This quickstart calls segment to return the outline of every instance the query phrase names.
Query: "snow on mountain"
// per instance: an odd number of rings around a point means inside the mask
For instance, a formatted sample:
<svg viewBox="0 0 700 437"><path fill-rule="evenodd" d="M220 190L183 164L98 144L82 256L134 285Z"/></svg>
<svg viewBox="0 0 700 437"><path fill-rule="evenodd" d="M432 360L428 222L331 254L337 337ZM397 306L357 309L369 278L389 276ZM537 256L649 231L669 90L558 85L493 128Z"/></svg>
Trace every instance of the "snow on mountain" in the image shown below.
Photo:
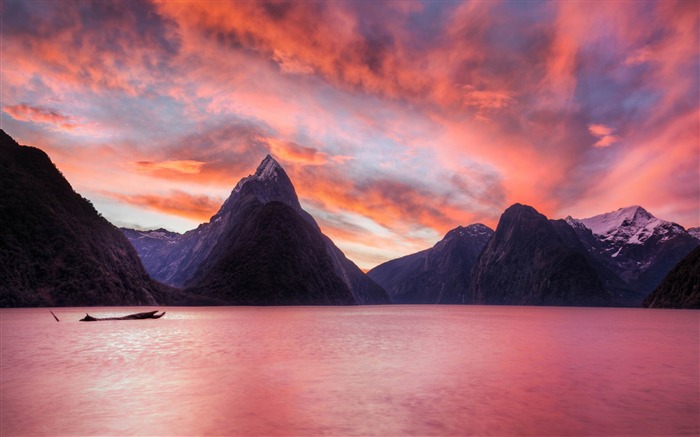
<svg viewBox="0 0 700 437"><path fill-rule="evenodd" d="M276 181L278 177L278 171L281 167L277 161L268 154L261 163L258 168L255 175L258 179L263 180L272 180Z"/></svg>
<svg viewBox="0 0 700 437"><path fill-rule="evenodd" d="M698 239L694 237L678 224L657 218L640 206L631 206L611 212L583 219L574 219L568 216L566 221L576 232L579 238L590 255L613 271L626 283L626 287L641 296L650 293L679 261L699 244Z"/></svg>
<svg viewBox="0 0 700 437"><path fill-rule="evenodd" d="M596 237L619 248L622 244L642 244L654 234L661 235L660 241L665 241L675 235L685 232L683 228L679 225L656 218L640 206L630 206L616 211L578 220L594 233Z"/></svg>
<svg viewBox="0 0 700 437"><path fill-rule="evenodd" d="M161 228L154 230L137 230L126 228L119 228L131 241L142 239L151 239L160 241L165 244L171 244L177 242L181 236L181 234Z"/></svg>
<svg viewBox="0 0 700 437"><path fill-rule="evenodd" d="M475 237L486 236L486 238L490 238L494 231L483 224L477 223L478 224L473 224L466 227L462 226L458 226L457 228L453 229L446 234L443 240L448 240L454 237L461 237L468 236Z"/></svg>
<svg viewBox="0 0 700 437"><path fill-rule="evenodd" d="M695 228L691 228L687 229L687 231L690 235L699 240L700 240L700 227L693 227Z"/></svg>

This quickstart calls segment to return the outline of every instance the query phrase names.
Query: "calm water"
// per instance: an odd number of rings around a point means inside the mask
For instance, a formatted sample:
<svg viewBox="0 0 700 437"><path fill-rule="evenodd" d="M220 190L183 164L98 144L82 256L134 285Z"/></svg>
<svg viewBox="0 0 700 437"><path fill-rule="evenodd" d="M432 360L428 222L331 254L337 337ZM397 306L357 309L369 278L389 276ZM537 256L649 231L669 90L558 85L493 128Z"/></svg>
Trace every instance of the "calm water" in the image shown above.
<svg viewBox="0 0 700 437"><path fill-rule="evenodd" d="M1 346L0 435L26 435L616 435L696 435L700 434L699 337L700 311L459 306L382 306L345 308L290 307L276 308L167 308L167 316L158 320L77 323L86 310L77 308L54 310L62 322L56 323L47 309L0 310ZM95 316L119 315L147 310L143 308L88 309Z"/></svg>

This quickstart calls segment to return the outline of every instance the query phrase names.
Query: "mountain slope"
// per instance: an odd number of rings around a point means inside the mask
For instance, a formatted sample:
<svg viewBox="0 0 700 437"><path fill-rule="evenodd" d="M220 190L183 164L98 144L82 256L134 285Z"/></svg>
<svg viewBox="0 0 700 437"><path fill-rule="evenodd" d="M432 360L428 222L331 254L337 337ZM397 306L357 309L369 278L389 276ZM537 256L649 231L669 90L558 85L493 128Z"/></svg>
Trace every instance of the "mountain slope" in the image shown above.
<svg viewBox="0 0 700 437"><path fill-rule="evenodd" d="M384 288L390 296L392 303L419 304L443 303L447 304L464 303L467 293L472 269L481 251L493 233L491 229L481 224L474 224L466 227L459 227L452 230L439 242L429 249L381 264L368 272L368 276Z"/></svg>
<svg viewBox="0 0 700 437"><path fill-rule="evenodd" d="M334 271L331 259L326 252L325 243L319 232L287 205L274 201L262 204L253 200L242 205L244 220L240 220L223 237L216 254L205 261L186 284L192 293L215 297L237 305L348 305L357 302L347 286Z"/></svg>
<svg viewBox="0 0 700 437"><path fill-rule="evenodd" d="M643 306L651 308L671 308L700 309L700 247L697 247L677 264L669 273L660 284L643 302Z"/></svg>
<svg viewBox="0 0 700 437"><path fill-rule="evenodd" d="M119 230L98 214L91 203L76 193L44 152L36 148L18 145L10 136L0 129L0 216L3 222L0 231L0 306L75 306L98 305L140 305L172 302L177 296L169 294L171 290L149 278L132 246Z"/></svg>
<svg viewBox="0 0 700 437"><path fill-rule="evenodd" d="M635 294L627 293L628 305L638 306L644 297L654 290L665 276L682 258L699 245L700 241L692 236L679 225L656 218L642 207L632 206L585 219L576 220L568 216L567 221L575 230L584 244L588 253L600 263L615 272L629 290L633 290Z"/></svg>
<svg viewBox="0 0 700 437"><path fill-rule="evenodd" d="M301 208L294 188L286 173L278 163L269 154L261 163L254 174L242 179L236 186L229 197L210 221L170 241L144 239L128 230L123 230L131 237L153 278L178 287L186 286L201 292L205 283L209 283L204 272L217 271L217 276L226 277L239 268L229 263L227 268L232 269L228 274L220 271L224 266L221 259L235 259L240 263L246 263L241 254L232 254L242 247L248 247L248 236L239 234L247 226L246 222L259 219L257 207L277 202L288 207L284 212L277 206L275 215L286 215L299 226L298 217L305 225L297 230L300 234L308 236L307 224L313 230L314 238L303 241L310 244L308 250L318 251L316 236L323 244L324 256L329 258L333 274L338 277L354 297L354 302L362 304L389 303L388 297L383 290L342 254L329 238L324 235L312 217ZM298 257L309 262L315 258L304 253L302 240L289 247L280 247L290 257ZM317 267L322 270L327 267L324 260ZM254 257L256 253L246 249L249 256ZM256 233L257 238L265 238L262 234ZM223 286L223 282L217 282L218 286ZM225 294L233 296L229 290ZM322 298L318 303L326 302Z"/></svg>
<svg viewBox="0 0 700 437"><path fill-rule="evenodd" d="M611 303L611 296L604 288L595 270L587 260L583 246L569 227L562 221L551 222L532 207L515 204L503 213L493 236L485 246L473 270L467 303L482 304L587 306L605 306Z"/></svg>

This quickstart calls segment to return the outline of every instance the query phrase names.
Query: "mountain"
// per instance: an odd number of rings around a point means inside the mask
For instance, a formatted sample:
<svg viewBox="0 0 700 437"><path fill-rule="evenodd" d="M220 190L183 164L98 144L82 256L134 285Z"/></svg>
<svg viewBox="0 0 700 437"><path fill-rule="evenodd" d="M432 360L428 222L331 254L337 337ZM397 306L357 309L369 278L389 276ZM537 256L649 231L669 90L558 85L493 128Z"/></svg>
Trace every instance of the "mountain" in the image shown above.
<svg viewBox="0 0 700 437"><path fill-rule="evenodd" d="M700 240L700 227L693 227L695 228L691 228L687 229L687 231L690 235L699 240Z"/></svg>
<svg viewBox="0 0 700 437"><path fill-rule="evenodd" d="M89 202L74 191L71 186L42 150L17 144L9 135L0 129L0 216L3 222L0 231L0 307L46 306L137 305L171 304L188 297L150 279L143 267L135 250L121 232L100 215Z"/></svg>
<svg viewBox="0 0 700 437"><path fill-rule="evenodd" d="M482 251L472 273L467 303L482 304L584 306L605 306L611 304L612 296L606 290L596 271L587 258L586 250L571 227L562 220L551 221L530 206L515 204L507 209L502 215L495 232Z"/></svg>
<svg viewBox="0 0 700 437"><path fill-rule="evenodd" d="M119 228L122 232L129 240L136 250L144 266L151 277L160 280L158 273L149 270L150 267L157 265L159 256L168 250L169 246L173 245L179 242L182 236L181 234L163 229L151 230L137 230L125 228Z"/></svg>
<svg viewBox="0 0 700 437"><path fill-rule="evenodd" d="M580 220L567 217L566 221L571 225L585 246L588 253L601 265L614 272L631 292L626 295L627 300L625 304L635 306L639 305L644 297L656 288L669 271L686 255L700 244L699 240L691 235L680 225L657 218L640 206L631 206L611 212Z"/></svg>
<svg viewBox="0 0 700 437"><path fill-rule="evenodd" d="M368 276L385 289L389 295L392 303L415 304L427 304L440 303L449 304L464 303L466 297L472 269L482 249L493 234L493 230L481 224L475 224L465 227L458 227L448 232L443 239L429 249L381 264L368 272Z"/></svg>
<svg viewBox="0 0 700 437"><path fill-rule="evenodd" d="M370 279L337 248L322 232L312 217L301 208L294 188L285 171L269 154L261 163L253 174L241 180L216 214L209 221L179 236L174 234L153 236L143 232L123 230L135 245L150 274L156 279L177 287L184 287L198 294L220 298L235 304L339 304L358 303L363 304L388 303L389 299L384 290ZM307 285L299 283L305 276Z"/></svg>
<svg viewBox="0 0 700 437"><path fill-rule="evenodd" d="M644 300L643 306L651 308L671 308L700 309L700 247L697 247L678 263L663 280L659 286Z"/></svg>
<svg viewBox="0 0 700 437"><path fill-rule="evenodd" d="M235 304L254 305L355 305L356 301L349 288L335 272L332 260L326 251L324 239L317 230L286 204L274 201L263 204L253 201L242 204L243 220L236 221L224 237L214 256L207 259L186 284L192 293L215 297Z"/></svg>

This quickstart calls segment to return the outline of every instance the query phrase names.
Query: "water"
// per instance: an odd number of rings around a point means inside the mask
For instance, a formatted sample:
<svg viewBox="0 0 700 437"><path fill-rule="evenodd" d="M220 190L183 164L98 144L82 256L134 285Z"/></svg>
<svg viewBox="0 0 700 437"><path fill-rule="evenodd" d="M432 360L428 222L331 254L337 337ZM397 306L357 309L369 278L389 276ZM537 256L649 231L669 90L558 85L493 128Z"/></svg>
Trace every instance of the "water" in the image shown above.
<svg viewBox="0 0 700 437"><path fill-rule="evenodd" d="M166 308L166 316L160 320L79 322L86 309L72 308L54 310L62 322L57 324L47 309L0 310L0 435L438 435L696 435L700 434L699 341L699 311L461 306L380 306L376 307ZM146 308L88 309L95 316L122 315Z"/></svg>

